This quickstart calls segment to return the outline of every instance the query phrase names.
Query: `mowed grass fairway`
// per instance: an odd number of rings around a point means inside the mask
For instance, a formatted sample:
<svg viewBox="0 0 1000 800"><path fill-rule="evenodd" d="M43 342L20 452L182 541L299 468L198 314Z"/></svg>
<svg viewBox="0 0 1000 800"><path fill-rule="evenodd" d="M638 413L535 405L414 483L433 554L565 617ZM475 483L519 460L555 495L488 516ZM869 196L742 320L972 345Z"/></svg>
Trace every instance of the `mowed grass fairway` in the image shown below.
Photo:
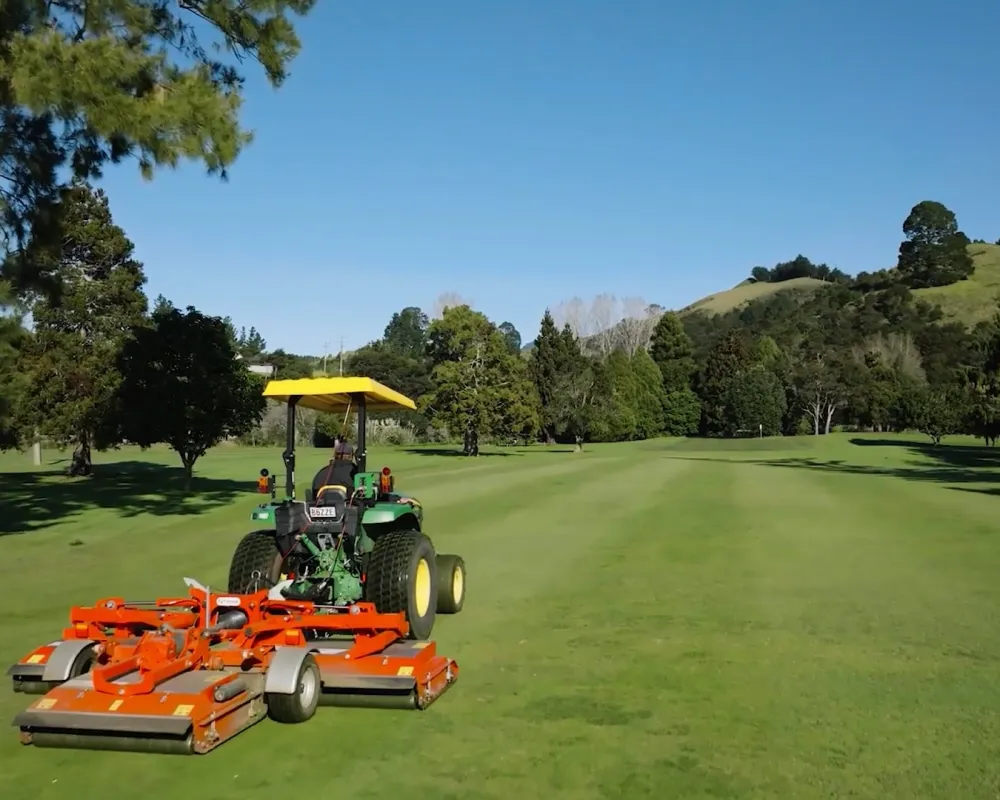
<svg viewBox="0 0 1000 800"><path fill-rule="evenodd" d="M0 733L0 798L87 798L111 792L123 797L244 799L260 792L354 798L821 798L996 798L1000 789L1000 487L994 452L966 446L929 450L921 440L836 437L713 443L661 440L632 445L598 445L579 455L560 448L509 449L473 460L430 453L374 452L370 465L392 464L400 488L421 497L438 551L463 554L470 585L463 614L439 618L434 638L462 667L458 684L424 713L322 708L309 724L286 727L266 720L209 755L196 758L22 748L12 727ZM182 594L185 574L223 587L232 549L249 526L258 468L280 468L278 452L218 449L199 463L197 494L184 503L171 497L168 452L106 454L104 475L91 487L31 476L25 456L7 455L0 465L0 555L0 664L14 661L33 646L58 637L70 606L113 594L132 598ZM3 688L0 715L4 724L31 700ZM325 458L322 451L302 450L299 475L308 479ZM120 484L113 477L115 460L129 463Z"/></svg>

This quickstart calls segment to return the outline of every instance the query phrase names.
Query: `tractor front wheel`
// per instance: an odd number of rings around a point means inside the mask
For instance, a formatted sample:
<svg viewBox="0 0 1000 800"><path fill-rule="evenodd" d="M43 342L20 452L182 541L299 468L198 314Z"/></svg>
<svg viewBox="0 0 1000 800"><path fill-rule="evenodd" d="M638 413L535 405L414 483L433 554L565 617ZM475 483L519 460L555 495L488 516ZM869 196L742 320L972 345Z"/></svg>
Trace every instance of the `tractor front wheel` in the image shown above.
<svg viewBox="0 0 1000 800"><path fill-rule="evenodd" d="M365 595L367 600L374 603L379 613L405 613L409 626L409 639L426 640L431 635L436 615L437 566L433 545L427 536L413 529L388 532L377 539L369 560L365 584Z"/></svg>
<svg viewBox="0 0 1000 800"><path fill-rule="evenodd" d="M282 557L277 545L274 530L258 530L246 534L235 549L231 562L227 591L236 594L248 593L273 586L279 581L282 571Z"/></svg>
<svg viewBox="0 0 1000 800"><path fill-rule="evenodd" d="M455 614L460 612L464 604L466 585L466 573L464 561L460 556L449 554L439 554L436 559L438 576L437 593L437 612L445 614Z"/></svg>

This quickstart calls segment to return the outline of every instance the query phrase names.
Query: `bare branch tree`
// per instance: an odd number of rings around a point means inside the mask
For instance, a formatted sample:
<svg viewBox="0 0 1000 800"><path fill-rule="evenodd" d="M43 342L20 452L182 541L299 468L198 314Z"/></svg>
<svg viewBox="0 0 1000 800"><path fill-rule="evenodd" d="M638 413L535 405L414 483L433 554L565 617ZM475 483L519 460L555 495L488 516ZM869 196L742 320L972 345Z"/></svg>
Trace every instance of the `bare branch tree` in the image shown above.
<svg viewBox="0 0 1000 800"><path fill-rule="evenodd" d="M614 327L621 319L620 305L616 295L605 293L595 297L590 309L590 318L592 322L594 343L596 350L601 357L605 357L615 350L617 343L617 332Z"/></svg>
<svg viewBox="0 0 1000 800"><path fill-rule="evenodd" d="M802 408L813 422L813 435L829 434L834 416L838 408L846 403L846 393L833 365L826 362L822 355L817 354L804 364L797 381L796 389Z"/></svg>
<svg viewBox="0 0 1000 800"><path fill-rule="evenodd" d="M891 332L887 334L880 332L867 338L863 343L852 348L851 355L857 363L868 366L873 359L882 364L922 383L927 380L922 363L922 356L912 336L908 333Z"/></svg>
<svg viewBox="0 0 1000 800"><path fill-rule="evenodd" d="M435 302L432 319L440 319L448 308L452 308L464 305L473 306L473 301L465 299L459 294L455 292L445 292L440 294Z"/></svg>
<svg viewBox="0 0 1000 800"><path fill-rule="evenodd" d="M552 309L551 313L557 328L561 329L567 324L577 338L585 338L593 333L589 329L590 322L585 302L580 297L575 297L570 300L561 303Z"/></svg>
<svg viewBox="0 0 1000 800"><path fill-rule="evenodd" d="M654 328L662 312L659 306L648 304L642 297L628 297L623 302L623 318L617 326L617 340L616 345L625 351L630 357L636 354L639 350L647 347Z"/></svg>
<svg viewBox="0 0 1000 800"><path fill-rule="evenodd" d="M580 341L583 348L595 355L605 357L617 349L621 349L633 356L639 349L647 346L656 324L664 310L660 305L648 304L642 297L630 297L620 300L612 293L601 293L588 303L578 297L563 302L551 309L554 322L560 328L567 324Z"/></svg>

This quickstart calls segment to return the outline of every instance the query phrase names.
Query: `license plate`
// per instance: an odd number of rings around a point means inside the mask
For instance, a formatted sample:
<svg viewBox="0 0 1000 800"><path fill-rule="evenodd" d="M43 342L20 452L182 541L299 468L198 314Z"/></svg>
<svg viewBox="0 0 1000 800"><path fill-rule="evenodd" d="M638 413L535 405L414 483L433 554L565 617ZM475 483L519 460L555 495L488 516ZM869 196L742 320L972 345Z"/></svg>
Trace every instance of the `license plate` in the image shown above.
<svg viewBox="0 0 1000 800"><path fill-rule="evenodd" d="M313 507L310 511L310 516L313 518L336 518L337 514L337 510L336 507Z"/></svg>

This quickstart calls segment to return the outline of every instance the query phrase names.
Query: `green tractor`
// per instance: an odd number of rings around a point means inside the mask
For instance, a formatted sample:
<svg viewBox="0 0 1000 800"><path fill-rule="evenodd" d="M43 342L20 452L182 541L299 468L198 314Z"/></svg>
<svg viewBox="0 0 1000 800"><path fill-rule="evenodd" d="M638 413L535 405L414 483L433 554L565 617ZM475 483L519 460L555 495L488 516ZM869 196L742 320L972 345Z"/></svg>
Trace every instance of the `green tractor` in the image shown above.
<svg viewBox="0 0 1000 800"><path fill-rule="evenodd" d="M273 596L311 601L334 612L358 602L372 602L379 613L405 613L410 627L410 638L424 640L430 636L437 613L459 613L465 601L465 564L458 555L437 554L430 538L422 531L423 508L417 499L398 492L388 466L377 472L367 471L365 432L367 412L416 408L412 400L367 377L340 377L269 381L263 395L287 404L287 438L283 459L286 473L285 498L277 499L274 477L262 469L258 487L272 498L254 509L251 519L271 526L246 533L232 556L227 590L232 593L251 593L267 587ZM297 499L295 489L295 437L296 411L299 407L346 415L356 411L356 467L350 487L332 460L327 480L318 474L316 486L306 491L304 500Z"/></svg>

